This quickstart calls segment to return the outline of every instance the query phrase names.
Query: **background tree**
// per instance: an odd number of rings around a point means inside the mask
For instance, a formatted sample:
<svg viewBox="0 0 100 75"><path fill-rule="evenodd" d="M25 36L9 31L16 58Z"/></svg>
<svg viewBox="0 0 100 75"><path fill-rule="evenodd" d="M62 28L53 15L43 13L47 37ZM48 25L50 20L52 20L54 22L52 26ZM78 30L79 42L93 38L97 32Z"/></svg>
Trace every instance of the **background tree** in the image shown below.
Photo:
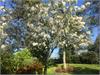
<svg viewBox="0 0 100 75"><path fill-rule="evenodd" d="M98 58L96 53L92 51L90 51L88 52L83 53L80 55L80 59L81 63L93 64L97 64L98 62ZM92 57L92 61L91 59Z"/></svg>
<svg viewBox="0 0 100 75"><path fill-rule="evenodd" d="M99 53L100 48L99 47L100 43L99 38L100 40L100 35L98 35L94 43L88 46L88 51L92 51L97 55L98 63L99 61L99 57L100 51Z"/></svg>
<svg viewBox="0 0 100 75"><path fill-rule="evenodd" d="M96 40L94 44L96 46L95 50L97 53L100 53L99 49L100 51L100 34L99 34L96 39ZM99 55L100 54L98 54L98 55Z"/></svg>

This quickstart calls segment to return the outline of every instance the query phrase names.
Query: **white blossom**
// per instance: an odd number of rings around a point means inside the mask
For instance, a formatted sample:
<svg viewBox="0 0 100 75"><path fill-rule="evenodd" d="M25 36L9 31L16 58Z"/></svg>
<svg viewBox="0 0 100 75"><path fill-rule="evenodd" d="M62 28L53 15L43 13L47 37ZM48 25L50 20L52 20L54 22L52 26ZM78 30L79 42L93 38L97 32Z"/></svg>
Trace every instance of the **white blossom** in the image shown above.
<svg viewBox="0 0 100 75"><path fill-rule="evenodd" d="M33 5L31 8L31 11L34 11L35 9Z"/></svg>
<svg viewBox="0 0 100 75"><path fill-rule="evenodd" d="M85 22L79 22L82 23L80 24L84 26L85 24Z"/></svg>
<svg viewBox="0 0 100 75"><path fill-rule="evenodd" d="M84 10L86 8L85 5L83 5L80 7Z"/></svg>
<svg viewBox="0 0 100 75"><path fill-rule="evenodd" d="M53 18L51 17L50 16L49 20L52 24L53 22Z"/></svg>
<svg viewBox="0 0 100 75"><path fill-rule="evenodd" d="M85 32L88 34L91 34L91 32L89 31Z"/></svg>
<svg viewBox="0 0 100 75"><path fill-rule="evenodd" d="M65 31L67 34L69 29L67 28L66 28Z"/></svg>
<svg viewBox="0 0 100 75"><path fill-rule="evenodd" d="M85 42L83 43L78 44L81 46L87 46L89 45Z"/></svg>
<svg viewBox="0 0 100 75"><path fill-rule="evenodd" d="M51 13L54 14L57 12L53 10L52 9Z"/></svg>
<svg viewBox="0 0 100 75"><path fill-rule="evenodd" d="M50 38L50 35L48 34L44 34L44 38Z"/></svg>
<svg viewBox="0 0 100 75"><path fill-rule="evenodd" d="M88 2L84 5L88 6L92 3Z"/></svg>
<svg viewBox="0 0 100 75"><path fill-rule="evenodd" d="M81 17L77 17L79 18L77 19L81 21L83 18Z"/></svg>
<svg viewBox="0 0 100 75"><path fill-rule="evenodd" d="M51 5L51 3L48 3L49 8Z"/></svg>
<svg viewBox="0 0 100 75"><path fill-rule="evenodd" d="M66 43L66 48L68 46Z"/></svg>
<svg viewBox="0 0 100 75"><path fill-rule="evenodd" d="M66 3L66 2L62 1L62 3L65 7Z"/></svg>
<svg viewBox="0 0 100 75"><path fill-rule="evenodd" d="M38 43L34 42L31 44L34 46L38 45Z"/></svg>
<svg viewBox="0 0 100 75"><path fill-rule="evenodd" d="M64 40L63 43L64 44L67 42Z"/></svg>
<svg viewBox="0 0 100 75"><path fill-rule="evenodd" d="M0 10L4 9L4 6L0 6Z"/></svg>
<svg viewBox="0 0 100 75"><path fill-rule="evenodd" d="M78 6L74 6L75 11L80 11L82 9Z"/></svg>
<svg viewBox="0 0 100 75"><path fill-rule="evenodd" d="M5 17L1 17L1 20L5 21L7 19Z"/></svg>
<svg viewBox="0 0 100 75"><path fill-rule="evenodd" d="M79 38L83 38L84 36L85 35L80 35Z"/></svg>
<svg viewBox="0 0 100 75"><path fill-rule="evenodd" d="M1 49L4 49L6 46L7 45L1 45Z"/></svg>
<svg viewBox="0 0 100 75"><path fill-rule="evenodd" d="M46 46L45 42L43 42L43 45Z"/></svg>
<svg viewBox="0 0 100 75"><path fill-rule="evenodd" d="M51 31L52 34L56 32L52 31Z"/></svg>
<svg viewBox="0 0 100 75"><path fill-rule="evenodd" d="M2 23L2 25L8 25L6 23Z"/></svg>
<svg viewBox="0 0 100 75"><path fill-rule="evenodd" d="M79 10L79 6L74 6L75 11Z"/></svg>

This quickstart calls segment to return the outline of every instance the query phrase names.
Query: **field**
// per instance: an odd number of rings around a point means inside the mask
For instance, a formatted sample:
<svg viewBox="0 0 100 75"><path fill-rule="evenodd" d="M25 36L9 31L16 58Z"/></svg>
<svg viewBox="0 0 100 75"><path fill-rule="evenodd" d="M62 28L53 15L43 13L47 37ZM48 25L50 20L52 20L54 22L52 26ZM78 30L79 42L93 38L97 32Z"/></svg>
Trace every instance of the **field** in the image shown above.
<svg viewBox="0 0 100 75"><path fill-rule="evenodd" d="M73 66L76 70L70 73L56 73L55 70L56 68L61 66L63 64L58 64L57 66L51 67L48 68L48 75L70 75L77 74L75 75L80 74L99 74L100 69L100 65L94 64L69 64L69 66Z"/></svg>

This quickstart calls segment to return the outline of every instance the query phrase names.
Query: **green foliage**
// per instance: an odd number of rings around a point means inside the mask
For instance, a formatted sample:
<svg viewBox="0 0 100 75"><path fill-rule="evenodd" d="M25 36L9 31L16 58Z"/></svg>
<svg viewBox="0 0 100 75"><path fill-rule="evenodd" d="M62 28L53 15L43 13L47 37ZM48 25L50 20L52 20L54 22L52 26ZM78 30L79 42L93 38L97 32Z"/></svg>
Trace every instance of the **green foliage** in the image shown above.
<svg viewBox="0 0 100 75"><path fill-rule="evenodd" d="M1 69L1 73L4 74L10 74L14 73L14 59L13 61L14 57L13 54L9 51L5 50L1 50L1 63L0 61Z"/></svg>
<svg viewBox="0 0 100 75"><path fill-rule="evenodd" d="M74 51L75 49L69 46L67 46L69 47L65 49L69 49L70 50L66 50L66 62L69 63L77 62L79 60L75 58L77 58L77 54L76 56ZM62 63L63 61L62 62L63 58L63 50L60 50L59 53L59 60L58 58L59 63Z"/></svg>
<svg viewBox="0 0 100 75"><path fill-rule="evenodd" d="M31 54L28 49L24 49L20 51L15 53L14 55L14 59L17 67L21 67L27 65L27 64L31 64L33 62L33 58L32 58Z"/></svg>
<svg viewBox="0 0 100 75"><path fill-rule="evenodd" d="M48 63L48 64L49 67L54 66L58 66L55 64L59 63L59 60L57 59L50 59Z"/></svg>
<svg viewBox="0 0 100 75"><path fill-rule="evenodd" d="M2 52L1 57L1 63L0 61L1 67L1 73L6 74L11 74L16 73L14 72L18 69L16 68L22 67L26 65L33 64L31 63L38 61L34 59L31 55L31 54L28 49L24 49L20 51L15 53L11 53L10 51L6 50L1 50L1 54Z"/></svg>
<svg viewBox="0 0 100 75"><path fill-rule="evenodd" d="M28 4L29 6L33 6L32 5L40 3L41 0L22 0L18 1L16 0L12 0L16 3L22 2L24 4Z"/></svg>
<svg viewBox="0 0 100 75"><path fill-rule="evenodd" d="M99 34L96 39L95 44L94 42L95 52L97 52L98 56L99 56L99 51L100 53L99 49L100 51L100 34Z"/></svg>
<svg viewBox="0 0 100 75"><path fill-rule="evenodd" d="M98 57L96 53L92 51L88 51L90 52L83 53L80 55L80 59L81 63L92 64L100 63L98 61Z"/></svg>
<svg viewBox="0 0 100 75"><path fill-rule="evenodd" d="M80 60L80 56L78 55L72 55L70 59L71 59L70 63L81 63Z"/></svg>
<svg viewBox="0 0 100 75"><path fill-rule="evenodd" d="M98 20L93 17L91 18L90 19L90 23L91 25L95 25L98 24Z"/></svg>

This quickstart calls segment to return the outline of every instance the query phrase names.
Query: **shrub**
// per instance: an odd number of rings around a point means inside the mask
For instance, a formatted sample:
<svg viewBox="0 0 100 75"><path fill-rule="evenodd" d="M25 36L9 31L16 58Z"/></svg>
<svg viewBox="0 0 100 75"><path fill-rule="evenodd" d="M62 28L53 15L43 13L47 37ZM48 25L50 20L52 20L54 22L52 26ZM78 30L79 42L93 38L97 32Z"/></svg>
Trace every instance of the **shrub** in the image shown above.
<svg viewBox="0 0 100 75"><path fill-rule="evenodd" d="M8 50L1 50L1 64L0 62L1 68L1 74L10 74L14 73L14 64L15 66L14 62L13 58L14 58L13 54Z"/></svg>
<svg viewBox="0 0 100 75"><path fill-rule="evenodd" d="M71 66L69 66L65 69L63 66L62 64L62 66L57 68L55 71L55 72L60 73L69 73L74 71L74 68Z"/></svg>
<svg viewBox="0 0 100 75"><path fill-rule="evenodd" d="M30 65L24 66L25 67L20 67L16 70L16 74L36 74L37 71L38 74L42 74L43 65L39 62L34 62Z"/></svg>
<svg viewBox="0 0 100 75"><path fill-rule="evenodd" d="M31 64L33 61L33 56L32 58L31 54L28 49L24 48L26 49L24 49L15 53L14 54L14 58L16 65L16 67L23 67L25 65Z"/></svg>

